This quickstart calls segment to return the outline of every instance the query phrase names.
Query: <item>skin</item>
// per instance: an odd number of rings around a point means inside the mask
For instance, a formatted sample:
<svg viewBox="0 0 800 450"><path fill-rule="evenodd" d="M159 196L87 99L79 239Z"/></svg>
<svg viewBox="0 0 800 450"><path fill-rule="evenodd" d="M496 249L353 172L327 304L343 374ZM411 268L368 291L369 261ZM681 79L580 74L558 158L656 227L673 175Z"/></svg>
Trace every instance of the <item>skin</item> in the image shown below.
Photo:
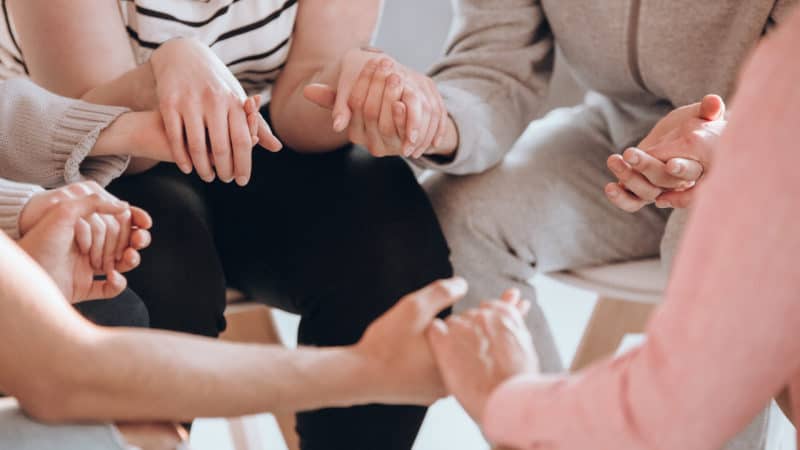
<svg viewBox="0 0 800 450"><path fill-rule="evenodd" d="M430 78L402 65L387 55L374 54L363 64L359 74L349 83L344 76L336 89L324 84L313 84L306 87L305 95L308 100L323 108L331 110L335 129L347 129L350 141L364 146L375 156L401 156L417 158L426 155L452 156L458 146L458 133L455 124L449 116L444 101ZM346 55L345 65L356 59L357 55Z"/></svg>
<svg viewBox="0 0 800 450"><path fill-rule="evenodd" d="M712 162L712 149L725 127L725 104L719 96L709 94L701 102L676 109L659 122L637 148L629 148L621 155L611 155L606 164L619 181L605 186L606 196L614 205L628 212L635 212L647 205L655 203L658 208L686 208L691 206L701 178L710 171Z"/></svg>
<svg viewBox="0 0 800 450"><path fill-rule="evenodd" d="M215 169L223 181L229 182L236 179L239 184L246 184L250 177L251 132L243 92L237 81L208 48L190 39L175 39L160 47L146 64L136 65L116 2L109 0L85 0L27 1L13 0L8 3L9 12L17 25L19 41L32 79L40 85L58 94L101 104L126 106L136 110L160 110L170 144L172 158L186 173L193 167L204 180L211 181L217 176ZM276 152L282 146L262 119L258 134L260 144ZM134 170L143 171L155 166L155 161L139 159L132 166ZM207 149L205 137L207 129L212 146Z"/></svg>
<svg viewBox="0 0 800 450"><path fill-rule="evenodd" d="M424 332L435 316L463 296L468 286L462 279L442 280L407 296L369 328L360 342L353 346L320 349L308 348L290 350L277 346L236 344L157 330L99 328L85 320L70 307L57 286L29 256L4 236L0 236L0 320L0 361L15 361L0 370L0 390L14 396L32 417L47 422L82 421L153 421L180 422L203 416L238 416L268 411L280 413L330 406L347 406L370 403L428 404L445 393L432 359L428 352ZM81 199L61 203L52 214L57 215L64 230L73 230L76 222L94 213L118 214L120 210L114 202L94 194ZM75 244L54 247L54 255L67 265L80 254ZM43 235L51 231L51 221L41 221L30 233L41 227Z"/></svg>
<svg viewBox="0 0 800 450"><path fill-rule="evenodd" d="M82 254L86 255L91 270L96 274L112 275L127 272L138 266L141 258L138 252L150 244L150 236L148 229L153 225L149 215L139 208L131 207L116 215L102 214L92 214L85 220L81 218L74 229L74 240ZM26 203L20 214L19 228L24 241L39 242L37 238L27 236L37 223L44 219L50 211L60 203L89 195L97 195L113 201L118 200L93 181L75 183L60 188L42 192L35 195Z"/></svg>
<svg viewBox="0 0 800 450"><path fill-rule="evenodd" d="M453 393L469 415L478 423L482 423L483 413L490 394L507 379L519 374L538 371L538 362L530 334L524 323L524 318L530 307L530 303L520 299L518 290L509 290L498 300L483 303L480 308L471 310L460 316L452 316L445 321L435 320L428 332L428 340L448 391Z"/></svg>

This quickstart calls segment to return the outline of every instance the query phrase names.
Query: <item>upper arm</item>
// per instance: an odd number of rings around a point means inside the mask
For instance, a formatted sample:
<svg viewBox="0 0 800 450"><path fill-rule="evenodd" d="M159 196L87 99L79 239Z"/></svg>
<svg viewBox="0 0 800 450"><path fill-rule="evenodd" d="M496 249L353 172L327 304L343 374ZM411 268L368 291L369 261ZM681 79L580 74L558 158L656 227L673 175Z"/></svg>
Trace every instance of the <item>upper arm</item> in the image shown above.
<svg viewBox="0 0 800 450"><path fill-rule="evenodd" d="M117 0L7 0L10 16L14 23L20 47L32 80L49 90L64 96L78 98L94 87L110 82L136 66L134 58L124 26Z"/></svg>

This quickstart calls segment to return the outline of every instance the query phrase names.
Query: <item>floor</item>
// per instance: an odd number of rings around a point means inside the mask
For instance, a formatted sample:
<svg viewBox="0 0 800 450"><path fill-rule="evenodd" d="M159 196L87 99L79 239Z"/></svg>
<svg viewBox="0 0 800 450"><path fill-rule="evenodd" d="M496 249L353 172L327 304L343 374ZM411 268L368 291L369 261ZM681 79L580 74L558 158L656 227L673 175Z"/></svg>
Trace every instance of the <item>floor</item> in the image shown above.
<svg viewBox="0 0 800 450"><path fill-rule="evenodd" d="M593 308L595 300L591 294L558 283L544 277L540 277L534 280L539 292L541 305L554 329L554 336L563 361L570 361L575 352L584 328ZM479 430L452 398L439 401L431 408L413 450L440 450L447 449L470 450L488 450L489 446L483 438ZM203 419L197 421L192 433L192 449L197 450L233 450L226 421L219 419ZM774 409L767 450L796 450L793 437L794 430L782 414ZM258 426L260 440L264 450L285 450L284 445L272 416L266 414L247 418ZM298 318L280 312L277 316L279 329L285 342L293 342ZM633 338L626 341L635 346L637 339Z"/></svg>

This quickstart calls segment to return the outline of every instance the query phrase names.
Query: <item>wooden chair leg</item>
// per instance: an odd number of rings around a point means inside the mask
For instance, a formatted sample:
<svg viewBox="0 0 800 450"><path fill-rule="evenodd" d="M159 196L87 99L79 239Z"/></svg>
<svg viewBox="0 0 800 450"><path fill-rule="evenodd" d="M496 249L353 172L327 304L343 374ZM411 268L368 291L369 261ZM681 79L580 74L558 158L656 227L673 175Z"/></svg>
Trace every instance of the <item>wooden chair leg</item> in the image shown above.
<svg viewBox="0 0 800 450"><path fill-rule="evenodd" d="M264 305L255 303L229 305L225 314L228 325L227 329L219 338L233 342L243 342L282 345L281 340L270 309ZM260 445L258 437L247 425L242 418L236 418L229 421L231 432L236 450L259 450L263 447L252 447L251 445ZM289 450L299 450L299 439L295 430L295 417L291 414L275 415L277 422Z"/></svg>
<svg viewBox="0 0 800 450"><path fill-rule="evenodd" d="M598 298L598 300L583 336L570 369L572 371L578 371L603 358L614 354L626 334L644 332L647 321L656 305L651 304L604 298Z"/></svg>
<svg viewBox="0 0 800 450"><path fill-rule="evenodd" d="M246 422L245 417L228 418L228 425L230 432L234 450L263 450L264 448L260 434L257 428Z"/></svg>

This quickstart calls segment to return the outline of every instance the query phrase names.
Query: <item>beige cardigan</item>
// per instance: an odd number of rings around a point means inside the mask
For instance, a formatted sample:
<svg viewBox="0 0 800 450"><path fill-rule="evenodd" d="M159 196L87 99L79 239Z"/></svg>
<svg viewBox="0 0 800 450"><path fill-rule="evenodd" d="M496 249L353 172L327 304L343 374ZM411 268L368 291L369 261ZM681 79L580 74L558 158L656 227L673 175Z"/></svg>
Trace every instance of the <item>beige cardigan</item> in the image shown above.
<svg viewBox="0 0 800 450"><path fill-rule="evenodd" d="M0 229L16 240L19 236L18 223L19 215L31 196L45 188L54 188L85 179L94 180L105 186L125 171L129 161L128 156L92 157L88 156L100 133L120 115L129 110L119 107L96 105L55 95L25 79L19 78L0 82Z"/></svg>

